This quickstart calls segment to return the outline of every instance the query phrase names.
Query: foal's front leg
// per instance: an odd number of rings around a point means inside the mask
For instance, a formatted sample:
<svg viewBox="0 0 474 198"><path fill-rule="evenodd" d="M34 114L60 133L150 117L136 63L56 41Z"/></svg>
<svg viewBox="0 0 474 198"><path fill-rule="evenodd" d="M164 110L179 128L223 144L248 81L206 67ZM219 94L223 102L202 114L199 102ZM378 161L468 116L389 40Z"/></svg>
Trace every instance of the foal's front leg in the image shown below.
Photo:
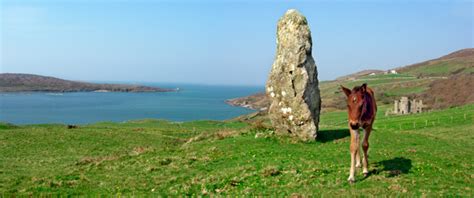
<svg viewBox="0 0 474 198"><path fill-rule="evenodd" d="M350 130L351 134L351 142L350 147L351 159L351 163L350 174L348 180L351 183L355 182L355 173L356 157L358 154L360 145L359 144L359 131L357 130L352 130L352 129Z"/></svg>
<svg viewBox="0 0 474 198"><path fill-rule="evenodd" d="M355 166L356 168L360 168L362 167L361 164L361 151L360 144L357 149L356 155L356 159Z"/></svg>

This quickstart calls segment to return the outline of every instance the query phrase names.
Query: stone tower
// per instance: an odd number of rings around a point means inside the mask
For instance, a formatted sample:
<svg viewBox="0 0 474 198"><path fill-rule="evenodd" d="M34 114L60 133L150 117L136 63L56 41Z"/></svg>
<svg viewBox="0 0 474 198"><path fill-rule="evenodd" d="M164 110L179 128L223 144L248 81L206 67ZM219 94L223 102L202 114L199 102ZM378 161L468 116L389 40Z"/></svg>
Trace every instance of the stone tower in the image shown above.
<svg viewBox="0 0 474 198"><path fill-rule="evenodd" d="M399 102L400 101L396 100L394 102L394 108L393 113L395 114L399 114L400 110L399 109Z"/></svg>
<svg viewBox="0 0 474 198"><path fill-rule="evenodd" d="M398 113L403 114L408 114L410 109L409 105L409 101L407 97L402 97L400 101L399 108L400 108L400 112Z"/></svg>

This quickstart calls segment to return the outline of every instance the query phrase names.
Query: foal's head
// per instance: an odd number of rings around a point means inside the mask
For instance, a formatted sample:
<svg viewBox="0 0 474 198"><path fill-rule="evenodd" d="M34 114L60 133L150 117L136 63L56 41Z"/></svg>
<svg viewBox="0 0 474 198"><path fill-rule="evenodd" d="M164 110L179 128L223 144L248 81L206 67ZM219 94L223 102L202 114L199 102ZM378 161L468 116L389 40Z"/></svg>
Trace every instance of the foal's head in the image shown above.
<svg viewBox="0 0 474 198"><path fill-rule="evenodd" d="M341 85L341 87L347 97L347 104L348 110L349 124L351 128L355 130L359 128L361 124L361 117L363 113L364 109L364 100L367 94L366 95L367 89L367 84L364 83L363 85L355 87L351 90Z"/></svg>

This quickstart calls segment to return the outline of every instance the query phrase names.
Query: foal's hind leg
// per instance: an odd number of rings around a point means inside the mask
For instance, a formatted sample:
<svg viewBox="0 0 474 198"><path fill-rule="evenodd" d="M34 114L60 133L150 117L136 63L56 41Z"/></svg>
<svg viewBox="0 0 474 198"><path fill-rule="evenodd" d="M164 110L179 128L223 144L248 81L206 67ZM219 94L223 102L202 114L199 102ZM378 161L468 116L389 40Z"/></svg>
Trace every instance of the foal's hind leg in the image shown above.
<svg viewBox="0 0 474 198"><path fill-rule="evenodd" d="M364 176L367 176L369 172L368 169L368 157L369 141L368 141L372 128L370 125L369 127L365 128L364 131L364 137L363 141L362 146L364 152L363 161L363 172Z"/></svg>

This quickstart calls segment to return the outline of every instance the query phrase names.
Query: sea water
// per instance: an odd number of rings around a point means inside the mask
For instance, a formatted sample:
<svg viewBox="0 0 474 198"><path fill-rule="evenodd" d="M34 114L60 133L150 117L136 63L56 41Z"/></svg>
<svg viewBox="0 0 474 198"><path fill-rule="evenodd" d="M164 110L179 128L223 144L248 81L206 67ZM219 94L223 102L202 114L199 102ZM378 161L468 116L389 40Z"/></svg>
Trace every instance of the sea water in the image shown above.
<svg viewBox="0 0 474 198"><path fill-rule="evenodd" d="M172 121L209 120L223 120L253 112L252 110L228 105L224 100L245 96L262 91L264 87L240 86L219 86L172 84L157 84L147 83L150 85L165 88L180 88L177 92L128 93L124 92L83 92L61 93L32 92L12 93L0 93L0 121L18 124L56 123L73 124L83 124L107 121L120 122L124 121L150 118L157 119L164 119Z"/></svg>

